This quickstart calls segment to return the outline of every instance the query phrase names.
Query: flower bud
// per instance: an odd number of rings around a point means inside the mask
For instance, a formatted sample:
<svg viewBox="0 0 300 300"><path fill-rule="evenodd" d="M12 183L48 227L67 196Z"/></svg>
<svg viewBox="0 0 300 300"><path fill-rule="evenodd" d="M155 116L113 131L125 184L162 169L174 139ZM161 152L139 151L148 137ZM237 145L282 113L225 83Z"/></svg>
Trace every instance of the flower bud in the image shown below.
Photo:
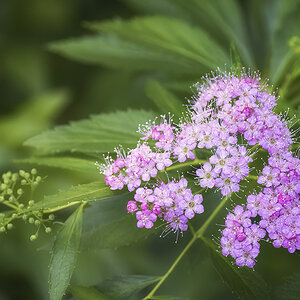
<svg viewBox="0 0 300 300"><path fill-rule="evenodd" d="M53 221L55 217L54 214L51 214L48 216L49 220Z"/></svg>
<svg viewBox="0 0 300 300"><path fill-rule="evenodd" d="M37 236L35 235L31 235L30 237L30 241L33 241L37 239Z"/></svg>
<svg viewBox="0 0 300 300"><path fill-rule="evenodd" d="M53 230L49 227L46 227L45 230L46 233L49 233Z"/></svg>

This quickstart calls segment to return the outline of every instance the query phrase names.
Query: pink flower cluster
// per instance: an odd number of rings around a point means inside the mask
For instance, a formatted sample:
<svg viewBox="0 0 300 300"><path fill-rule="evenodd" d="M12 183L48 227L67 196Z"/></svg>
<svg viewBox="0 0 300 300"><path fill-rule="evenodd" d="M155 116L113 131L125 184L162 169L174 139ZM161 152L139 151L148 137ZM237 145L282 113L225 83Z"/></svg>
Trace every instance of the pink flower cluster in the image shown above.
<svg viewBox="0 0 300 300"><path fill-rule="evenodd" d="M265 239L273 242L274 247L286 247L291 253L299 248L299 186L300 170L299 159L293 156L289 149L293 142L292 135L285 120L273 112L276 102L276 97L268 92L265 86L261 84L259 77L245 74L238 76L228 73L210 78L206 77L203 85L197 86L197 94L190 103L187 112L182 118L179 124L174 124L171 118L162 117L159 123L151 122L139 127L139 131L143 136L135 149L130 150L128 154L116 150L116 159L107 158L107 164L97 165L105 177L106 184L113 190L127 187L130 192L136 190L134 200L128 201L127 210L132 213L136 213L138 227L151 228L159 218L168 224L166 231L187 231L187 221L203 211L202 195L193 195L191 189L187 188L187 180L183 178L179 181L169 180L165 183L157 179L159 172L178 162L194 161L200 149L204 150L201 157L207 157L207 161L196 171L196 181L204 189L218 189L224 197L239 191L241 182L249 176L250 170L249 166L260 147L269 153L268 165L263 168L257 182L264 186L259 193L248 196L246 206L238 206L226 217L226 227L222 232L221 243L223 255L231 255L239 266L253 267L260 248L259 241L267 235ZM148 187L142 186L142 182L146 182Z"/></svg>
<svg viewBox="0 0 300 300"><path fill-rule="evenodd" d="M148 229L151 228L158 217L166 221L168 225L165 232L171 231L178 232L186 231L188 227L187 222L195 216L195 214L201 214L204 210L202 203L203 199L202 195L197 194L193 195L192 191L187 187L188 183L186 179L182 178L177 182L173 180L167 183L162 182L153 188L143 188L141 187L137 189L134 197L135 201L129 201L127 205L127 211L131 213L136 212L137 223L137 227L141 228L144 227Z"/></svg>
<svg viewBox="0 0 300 300"><path fill-rule="evenodd" d="M266 233L264 229L262 229L256 224L252 224L250 217L251 217L251 213L248 210L244 211L243 207L238 205L235 208L233 213L228 214L225 222L226 228L222 232L221 244L222 248L222 253L224 256L231 255L235 259L237 266L246 266L252 268L255 264L255 259L258 255L260 250L260 244L257 242L264 237Z"/></svg>
<svg viewBox="0 0 300 300"><path fill-rule="evenodd" d="M132 192L141 185L142 181L147 182L152 178L156 177L158 171L163 169L172 165L169 152L153 152L148 145L139 143L135 149L130 150L127 156L124 151L116 149L117 159L113 160L109 157L106 158L106 164L96 164L101 172L106 176L105 179L106 184L110 186L111 190L120 190L127 186L128 190Z"/></svg>

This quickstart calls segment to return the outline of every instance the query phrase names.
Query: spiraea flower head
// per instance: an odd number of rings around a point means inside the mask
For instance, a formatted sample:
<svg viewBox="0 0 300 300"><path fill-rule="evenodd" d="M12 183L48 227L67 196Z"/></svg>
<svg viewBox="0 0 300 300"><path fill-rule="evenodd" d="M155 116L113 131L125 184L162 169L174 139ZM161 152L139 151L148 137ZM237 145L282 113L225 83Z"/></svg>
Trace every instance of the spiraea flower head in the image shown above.
<svg viewBox="0 0 300 300"><path fill-rule="evenodd" d="M277 97L267 89L266 83L262 83L259 75L245 72L239 74L218 72L218 74L204 77L202 84L195 84L196 92L180 122L176 125L171 117L163 116L153 122L140 126L139 131L142 136L136 147L128 151L116 151L115 159L107 158L105 164L98 165L100 172L105 175L105 182L112 190L126 188L135 194L127 205L128 212L136 214L137 227L152 228L156 222L165 222L167 226L162 235L172 231L181 233L187 230L189 220L204 212L202 191L209 189L219 190L222 196L229 196L233 193L238 193L248 181L254 168L251 164L255 159L259 150L264 151L269 157L262 169L255 172L259 175L257 181L261 190L245 197L243 206L237 206L227 217L221 239L222 254L233 258L238 266L253 267L259 252L260 246L259 242L264 238L273 243L274 247L285 247L291 253L300 248L299 223L300 161L290 150L293 140L286 118L274 113ZM189 186L192 182L183 177L178 180L169 179L168 172L177 167L180 163L196 165L197 169L194 171L196 182L202 189L201 193L194 194ZM201 161L201 165L197 165L196 161Z"/></svg>

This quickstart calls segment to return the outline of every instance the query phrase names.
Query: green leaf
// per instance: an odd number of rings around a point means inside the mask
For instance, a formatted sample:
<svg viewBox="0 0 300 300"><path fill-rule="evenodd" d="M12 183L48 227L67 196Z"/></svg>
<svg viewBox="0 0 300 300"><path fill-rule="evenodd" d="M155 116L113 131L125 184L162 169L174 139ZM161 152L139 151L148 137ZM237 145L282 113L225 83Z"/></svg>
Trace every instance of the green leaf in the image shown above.
<svg viewBox="0 0 300 300"><path fill-rule="evenodd" d="M300 36L300 21L299 17L300 9L300 2L292 0L281 0L276 7L275 15L274 17L275 21L274 26L274 33L272 36L271 43L270 68L271 80L273 84L277 84L278 81L286 75L287 71L286 69L289 64L293 64L294 57L293 52L289 47L289 40L294 36Z"/></svg>
<svg viewBox="0 0 300 300"><path fill-rule="evenodd" d="M57 235L53 247L49 269L49 288L50 300L61 300L69 284L76 262L81 238L82 226L82 215L83 205L80 205L74 213L69 217L60 230Z"/></svg>
<svg viewBox="0 0 300 300"><path fill-rule="evenodd" d="M104 180L101 180L101 176L99 182L94 182L87 184L78 185L65 190L60 191L57 195L45 196L43 200L34 204L28 210L32 211L43 210L46 212L51 212L59 210L79 203L100 200L108 198L112 196L112 192L109 188L105 186Z"/></svg>
<svg viewBox="0 0 300 300"><path fill-rule="evenodd" d="M153 296L152 295L151 300L183 300L188 299L190 298L185 298L173 296L165 295L160 295L156 296Z"/></svg>
<svg viewBox="0 0 300 300"><path fill-rule="evenodd" d="M48 128L54 119L62 110L68 102L69 96L66 91L54 91L39 95L22 105L12 114L5 117L1 117L0 126L1 144L9 146L18 146L26 139Z"/></svg>
<svg viewBox="0 0 300 300"><path fill-rule="evenodd" d="M83 233L82 242L82 250L88 250L97 251L101 249L110 248L115 249L119 247L132 244L137 242L141 240L154 233L154 230L140 229L136 227L136 218L132 215L128 215L116 220L99 226L95 226L92 230L87 231ZM125 208L124 210L124 216L126 213Z"/></svg>
<svg viewBox="0 0 300 300"><path fill-rule="evenodd" d="M146 88L146 93L147 95L153 102L157 107L158 108L160 113L166 114L169 112L177 116L180 116L184 109L183 105L172 93L167 90L158 82L154 80L149 80L147 85Z"/></svg>
<svg viewBox="0 0 300 300"><path fill-rule="evenodd" d="M281 286L280 286L275 289L274 296L276 300L297 300L299 299L300 291L300 273L297 273L287 278L286 283Z"/></svg>
<svg viewBox="0 0 300 300"><path fill-rule="evenodd" d="M244 62L249 66L253 66L253 60L250 49L249 35L247 31L247 26L245 19L238 2L234 0L222 1L224 0L192 0L188 1L174 0L170 0L178 6L185 13L189 13L189 19L191 19L210 35L223 43L226 39L228 49L231 42L235 43ZM219 67L224 66L220 64Z"/></svg>
<svg viewBox="0 0 300 300"><path fill-rule="evenodd" d="M101 153L111 151L117 146L121 144L123 145L125 150L128 147L135 147L140 136L137 132L138 125L150 120L154 118L154 113L141 110L129 110L126 112L119 112L107 114L93 115L87 120L83 120L69 123L70 125L59 126L27 140L24 144L28 146L34 147L46 153L61 152L66 151L90 153Z"/></svg>
<svg viewBox="0 0 300 300"><path fill-rule="evenodd" d="M202 66L214 69L229 62L228 54L204 31L200 28L194 27L181 20L169 17L156 16L150 17L141 17L128 21L117 20L97 23L92 23L89 28L99 31L117 35L122 38L147 47L155 51L159 51L168 54L173 55L179 59L183 59L195 64L195 69Z"/></svg>
<svg viewBox="0 0 300 300"><path fill-rule="evenodd" d="M72 294L76 299L77 300L107 300L109 299L94 287L87 287L75 285L71 285L69 288L69 289Z"/></svg>
<svg viewBox="0 0 300 300"><path fill-rule="evenodd" d="M261 278L257 272L244 268L239 268L231 263L230 261L219 252L215 244L209 239L205 238L201 238L205 243L208 248L210 253L211 259L216 270L222 278L229 286L236 295L242 299L247 299L251 300L258 299L269 299L268 287L264 280Z"/></svg>
<svg viewBox="0 0 300 300"><path fill-rule="evenodd" d="M136 219L134 215L126 213L126 205L129 200L132 200L132 194L125 193L102 201L95 202L85 209L82 240L81 249L85 251L94 251L96 252L102 249L109 248L115 249L119 247L132 244L141 240L142 239L147 237L155 232L155 230L140 229L136 227Z"/></svg>
<svg viewBox="0 0 300 300"><path fill-rule="evenodd" d="M166 72L175 76L181 75L183 73L193 74L200 71L195 69L194 65L190 62L184 59L180 59L169 54L159 51L154 51L146 47L133 42L123 40L118 37L109 35L104 35L100 36L89 36L51 43L49 49L54 52L62 55L68 58L84 63L96 65L102 65L119 70L119 69L134 70L157 70Z"/></svg>
<svg viewBox="0 0 300 300"><path fill-rule="evenodd" d="M95 161L92 161L85 159L70 157L54 157L47 156L41 157L43 156L39 157L34 157L23 159L15 160L19 163L32 164L51 167L60 168L78 172L85 174L83 175L98 176L99 178L99 173L96 168L95 165Z"/></svg>
<svg viewBox="0 0 300 300"><path fill-rule="evenodd" d="M111 279L106 280L102 282L98 285L99 290L109 297L109 299L117 299L119 300L124 299L128 299L128 298L161 279L156 276L132 275L127 275L127 276Z"/></svg>

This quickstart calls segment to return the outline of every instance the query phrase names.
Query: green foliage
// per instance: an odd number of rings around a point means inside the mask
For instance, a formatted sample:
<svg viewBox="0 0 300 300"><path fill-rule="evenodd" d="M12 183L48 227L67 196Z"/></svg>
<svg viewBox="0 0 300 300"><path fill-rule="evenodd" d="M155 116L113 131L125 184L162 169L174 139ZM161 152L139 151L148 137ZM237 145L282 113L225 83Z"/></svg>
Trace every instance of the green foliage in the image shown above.
<svg viewBox="0 0 300 300"><path fill-rule="evenodd" d="M290 115L299 115L300 71L299 24L300 2L292 0L261 1L213 0L124 0L124 5L131 7L130 11L119 15L127 17L112 20L87 22L85 26L93 32L89 35L50 43L49 50L92 67L65 64L70 71L64 74L62 61L58 58L53 84L69 84L68 80L73 81L74 100L68 110L77 109L76 119L95 111L103 113L48 130L51 124L68 103L69 94L63 91L40 94L46 81L43 69L47 64L52 66L52 60L46 63L41 55L31 49L19 48L3 59L3 69L10 67L16 81L23 80L22 84L39 93L9 116L2 118L0 122L1 144L1 164L5 164L9 155L16 156L11 150L7 155L6 149L18 148L25 139L25 146L33 147L18 162L70 170L63 182L59 172L49 173L51 184L39 194L53 194L42 198L35 195L33 185L38 177L28 173L4 175L5 187L1 188L1 199L0 230L6 231L12 228L12 223L20 219L36 226L37 232L31 236L31 240L36 239L42 227L49 233L48 222L53 221L54 215L44 218L44 214L79 205L60 230L55 241L50 266L50 300L61 299L69 284L79 251L85 254L90 251L106 259L106 253L113 253L113 263L108 260L106 269L99 266L99 277L89 287L73 284L68 289L77 300L126 299L138 297L143 289L158 281L158 277L134 275L106 280L106 274L134 274L139 272L164 274L164 280L168 277L191 245L200 238L206 243L217 271L235 294L242 299L268 299L268 287L258 273L235 267L218 252L214 244L203 236L207 234L206 229L216 232L215 222L211 222L223 206L218 205L202 223L202 228L195 228L196 233L168 271L165 261L165 253L172 257L178 248L167 242L161 249L147 241L147 245L132 245L156 231L136 228L134 215L126 215L126 203L133 195L123 194L117 197L105 186L104 177L100 176L94 164L100 154L113 151L116 146L123 145L125 150L135 147L140 137L136 132L138 126L156 117L155 111L161 114L172 113L176 118L182 114L184 101L190 86L201 78L204 73L218 68L239 72L242 65L252 70L259 69L263 79L268 78L280 95L278 110L283 112L290 108ZM280 299L296 299L299 293L298 278L297 274L276 290L274 297ZM173 283L167 283L163 293L172 294L178 283L176 277ZM278 281L283 273L276 276L265 267L260 265L266 274ZM12 182L12 178L17 176L19 180L28 180L22 187ZM59 123L65 123L75 116L66 114L59 119ZM152 299L182 299L174 296L152 296ZM183 170L174 164L170 169L175 175ZM74 185L57 193L57 186L61 185ZM40 31L39 22L43 21L41 16L33 28ZM139 11L139 16L128 16L134 9ZM198 274L205 277L207 269L201 269ZM211 202L214 207L218 197L210 197ZM184 163L181 167L190 168L190 163ZM195 278L194 287L202 278ZM18 194L19 188L24 189L24 194ZM54 15L50 4L49 16ZM2 45L7 43L1 34ZM133 107L127 111L114 111ZM100 66L112 69L103 71ZM195 258L189 251L193 264ZM221 297L227 291L222 288ZM130 255L135 257L130 264ZM88 203L83 212L83 204ZM184 289L184 280L180 289Z"/></svg>
<svg viewBox="0 0 300 300"><path fill-rule="evenodd" d="M146 88L146 93L148 97L152 100L159 110L159 112L164 114L167 112L172 112L175 116L180 116L183 111L183 105L172 93L167 90L158 82L154 80L150 80L147 85Z"/></svg>
<svg viewBox="0 0 300 300"><path fill-rule="evenodd" d="M94 287L87 287L75 285L71 285L69 288L70 291L74 297L78 300L107 300L109 299Z"/></svg>
<svg viewBox="0 0 300 300"><path fill-rule="evenodd" d="M299 299L300 291L300 273L296 273L291 276L289 276L284 284L276 288L274 292L274 298L278 300L295 300Z"/></svg>
<svg viewBox="0 0 300 300"><path fill-rule="evenodd" d="M97 177L99 180L99 173L95 166L95 161L93 161L86 159L72 157L68 157L64 156L63 157L57 156L40 156L38 157L32 157L24 159L20 159L15 162L19 162L17 163L33 164L57 168L65 169L77 172L85 176L89 175L91 177Z"/></svg>
<svg viewBox="0 0 300 300"><path fill-rule="evenodd" d="M144 46L155 51L168 53L179 59L183 59L191 63L199 64L199 66L205 66L214 69L228 62L228 54L204 31L200 28L196 28L183 21L174 18L159 16L153 17L143 17L124 22L119 20L97 23L93 23L89 26L92 30L113 34L125 39Z"/></svg>
<svg viewBox="0 0 300 300"><path fill-rule="evenodd" d="M28 211L37 211L41 210L45 212L51 212L63 209L64 208L84 202L88 202L97 200L101 200L110 197L112 194L111 190L107 187L105 187L105 183L100 180L99 181L86 184L78 185L65 190L60 191L57 195L45 196L42 201L37 202L28 209Z"/></svg>
<svg viewBox="0 0 300 300"><path fill-rule="evenodd" d="M123 246L138 242L142 239L154 233L155 232L144 229L138 229L136 226L136 221L132 215L129 215L109 223L97 226L95 225L94 229L88 231L83 234L82 250L90 250L99 251L100 249L111 248L115 249Z"/></svg>
<svg viewBox="0 0 300 300"><path fill-rule="evenodd" d="M129 299L133 295L137 293L147 287L158 281L160 278L156 276L134 275L129 275L112 279L108 279L100 283L98 287L100 291L107 295L111 299L120 300L124 299Z"/></svg>
<svg viewBox="0 0 300 300"><path fill-rule="evenodd" d="M82 215L83 203L77 209L66 221L63 226L60 230L57 235L53 246L49 270L49 288L50 300L60 300L63 296L69 284L73 271L75 267L81 238L82 226Z"/></svg>
<svg viewBox="0 0 300 300"><path fill-rule="evenodd" d="M69 123L71 125L59 126L52 130L47 131L30 139L25 142L26 146L34 147L40 150L44 153L48 153L69 151L73 152L94 153L94 154L111 151L118 145L122 144L126 150L127 147L134 147L137 143L139 136L136 132L138 125L144 123L150 119L155 118L153 113L140 110L129 110L126 112L120 112L108 114L103 114L91 116L90 120L83 120Z"/></svg>
<svg viewBox="0 0 300 300"><path fill-rule="evenodd" d="M211 257L212 262L216 270L220 275L224 281L228 284L231 289L239 298L252 300L253 299L268 299L270 298L268 290L269 289L263 278L261 278L257 272L247 269L243 268L239 268L233 264L225 257L219 252L216 246L211 240L206 238L202 238L209 250Z"/></svg>
<svg viewBox="0 0 300 300"><path fill-rule="evenodd" d="M176 70L187 74L195 72L193 66L189 63L181 59L179 61L174 57L162 52L155 52L143 46L138 45L132 42L125 41L117 37L104 35L100 36L89 36L52 43L49 47L49 49L66 57L84 63L96 65L103 65L111 68L118 69L120 68L128 70L155 70L160 69L166 72L175 74Z"/></svg>

